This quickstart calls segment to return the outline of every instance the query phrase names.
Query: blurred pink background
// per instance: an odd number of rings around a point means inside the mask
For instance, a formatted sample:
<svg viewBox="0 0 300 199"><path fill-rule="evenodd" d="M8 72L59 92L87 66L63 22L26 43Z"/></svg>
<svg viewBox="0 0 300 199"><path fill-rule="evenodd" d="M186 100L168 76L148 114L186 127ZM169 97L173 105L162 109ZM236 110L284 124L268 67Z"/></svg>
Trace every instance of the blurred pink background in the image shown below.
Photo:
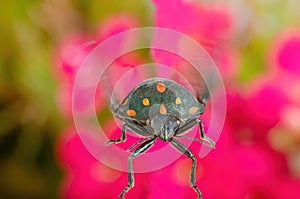
<svg viewBox="0 0 300 199"><path fill-rule="evenodd" d="M104 165L94 158L83 145L76 131L72 116L72 90L77 71L84 59L93 48L102 41L122 31L137 27L152 26L174 29L188 35L204 46L216 63L222 75L226 89L227 105L227 113L224 128L215 148L203 159L197 158L197 183L205 199L300 199L300 16L298 10L300 4L297 0L282 1L233 1L157 0L102 1L97 2L65 1L52 0L28 4L25 10L20 4L21 15L25 11L30 14L22 22L21 17L12 17L19 11L16 5L10 4L16 10L5 16L14 18L14 34L17 35L16 49L10 48L10 52L1 50L1 73L3 77L0 83L2 129L0 134L1 162L0 198L52 198L81 199L116 199L127 184L127 173L115 170ZM170 198L175 199L196 198L196 193L189 186L190 159L182 155L177 161L158 171L135 174L135 186L126 194L127 199L142 198L151 199ZM127 68L153 61L179 67L181 60L162 52L153 55L137 52L132 52L121 57L114 62L120 73ZM118 137L121 131L114 123L108 110L108 105L103 99L104 92L100 87L96 97L96 110L102 125L107 129L108 137ZM197 155L200 148L200 143L193 143L190 148ZM13 46L4 37L10 33L5 31L0 38L9 46ZM13 52L19 52L18 56L12 60ZM204 121L209 122L204 113ZM13 69L8 66L16 64Z"/></svg>

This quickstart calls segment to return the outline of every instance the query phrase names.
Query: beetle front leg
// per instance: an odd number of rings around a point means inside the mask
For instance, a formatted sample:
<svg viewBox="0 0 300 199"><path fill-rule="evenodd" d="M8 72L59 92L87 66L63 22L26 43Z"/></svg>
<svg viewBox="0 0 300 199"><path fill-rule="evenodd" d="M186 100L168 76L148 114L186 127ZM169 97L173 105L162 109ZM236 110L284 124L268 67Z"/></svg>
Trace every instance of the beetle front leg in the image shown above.
<svg viewBox="0 0 300 199"><path fill-rule="evenodd" d="M112 143L116 143L116 144L126 141L126 124L124 121L122 124L122 130L121 137L118 139L112 139L108 140L106 144L107 146L111 144Z"/></svg>
<svg viewBox="0 0 300 199"><path fill-rule="evenodd" d="M124 189L120 195L121 198L124 199L126 193L133 187L134 183L134 176L132 163L132 159L137 157L139 155L143 153L151 147L154 143L156 139L156 137L155 137L151 139L146 141L133 151L129 157L128 158L128 184Z"/></svg>
<svg viewBox="0 0 300 199"><path fill-rule="evenodd" d="M204 129L203 124L201 119L198 119L198 121L200 129L200 139L207 142L211 145L212 148L215 148L215 142L210 138L206 136Z"/></svg>
<svg viewBox="0 0 300 199"><path fill-rule="evenodd" d="M178 150L184 154L188 157L192 159L192 167L190 177L190 186L196 191L198 195L198 199L202 198L202 194L198 187L197 188L196 181L196 159L193 153L185 146L180 142L178 140L172 139L171 144Z"/></svg>

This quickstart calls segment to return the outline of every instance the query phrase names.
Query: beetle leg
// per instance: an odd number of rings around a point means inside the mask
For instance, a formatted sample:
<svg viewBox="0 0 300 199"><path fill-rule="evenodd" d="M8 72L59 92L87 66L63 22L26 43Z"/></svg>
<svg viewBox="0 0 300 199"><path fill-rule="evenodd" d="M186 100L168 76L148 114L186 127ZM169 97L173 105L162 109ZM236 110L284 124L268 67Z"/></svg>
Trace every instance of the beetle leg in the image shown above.
<svg viewBox="0 0 300 199"><path fill-rule="evenodd" d="M151 147L154 143L156 139L156 137L155 137L151 139L146 141L133 151L129 157L128 158L128 184L124 189L120 195L120 197L124 199L125 194L134 186L134 176L132 164L132 159L137 157L139 155L143 153Z"/></svg>
<svg viewBox="0 0 300 199"><path fill-rule="evenodd" d="M145 138L141 140L140 140L127 149L126 151L129 152L138 145L143 143L150 139L153 139L153 137L149 137Z"/></svg>
<svg viewBox="0 0 300 199"><path fill-rule="evenodd" d="M206 136L204 129L203 124L201 119L198 119L200 130L200 139L209 143L212 148L215 148L215 142L210 138Z"/></svg>
<svg viewBox="0 0 300 199"><path fill-rule="evenodd" d="M122 125L122 130L121 137L118 139L112 139L108 140L106 144L107 146L111 144L112 143L116 143L116 144L126 141L126 124L124 121Z"/></svg>
<svg viewBox="0 0 300 199"><path fill-rule="evenodd" d="M187 157L192 159L192 167L190 177L190 186L196 191L198 195L198 199L202 198L202 194L198 187L197 188L196 181L196 159L194 155L187 147L177 140L176 139L172 139L171 142L172 145L179 151L186 155Z"/></svg>

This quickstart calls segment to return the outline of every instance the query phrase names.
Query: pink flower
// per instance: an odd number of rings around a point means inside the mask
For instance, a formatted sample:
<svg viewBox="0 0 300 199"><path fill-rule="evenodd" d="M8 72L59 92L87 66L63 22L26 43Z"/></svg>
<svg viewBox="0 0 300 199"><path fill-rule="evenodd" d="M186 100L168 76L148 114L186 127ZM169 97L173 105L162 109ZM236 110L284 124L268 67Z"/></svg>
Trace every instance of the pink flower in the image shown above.
<svg viewBox="0 0 300 199"><path fill-rule="evenodd" d="M117 171L103 164L93 157L87 150L76 131L71 129L64 133L59 142L57 151L58 153L58 158L65 171L65 177L62 183L62 197L68 199L110 199L117 198L123 189L127 184L127 173ZM128 194L128 198L138 199L148 195L149 187L149 174L136 174L134 179L138 182L134 188ZM86 137L85 139L90 139L90 143L94 141L90 138Z"/></svg>
<svg viewBox="0 0 300 199"><path fill-rule="evenodd" d="M203 5L192 2L177 0L171 3L166 1L153 1L157 4L156 19L156 26L159 27L169 28L175 30L180 31L184 33L193 35L196 34L200 37L202 37L206 40L213 40L217 39L222 35L226 34L230 29L231 24L231 20L228 13L224 12L224 9L210 8L206 7Z"/></svg>
<svg viewBox="0 0 300 199"><path fill-rule="evenodd" d="M291 74L299 76L300 74L300 59L299 55L300 49L300 30L295 30L297 31L288 31L284 33L283 33L277 38L275 43L272 47L270 51L270 55L269 60L270 64L280 68L281 69Z"/></svg>
<svg viewBox="0 0 300 199"><path fill-rule="evenodd" d="M257 83L253 86L247 88L247 94L242 93L228 90L228 110L227 119L231 127L235 133L235 138L240 142L244 142L248 143L257 142L264 144L268 144L268 133L273 127L279 123L281 111L290 101L287 93L278 86L279 79L275 77L271 79L266 79Z"/></svg>
<svg viewBox="0 0 300 199"><path fill-rule="evenodd" d="M57 75L59 82L60 80L60 85L58 89L58 93L57 100L59 109L63 115L67 118L72 118L72 96L73 86L77 72L77 71L83 62L86 57L93 49L99 42L93 41L89 41L88 37L80 36L76 36L71 38L59 47L55 56L56 67L54 71ZM98 100L100 97L98 95Z"/></svg>
<svg viewBox="0 0 300 199"><path fill-rule="evenodd" d="M135 17L125 14L117 14L119 15L115 15L112 17L107 19L99 26L98 35L97 37L100 38L100 42L115 35L124 31L139 27L139 24ZM121 66L127 67L131 67L139 65L143 63L143 59L139 56L138 56L136 52L132 52L122 56L115 60L115 63ZM116 50L121 49L125 42L129 42L134 43L136 42L136 38L128 38L128 41L122 41L123 43L116 42L114 46L113 45L114 50Z"/></svg>
<svg viewBox="0 0 300 199"><path fill-rule="evenodd" d="M299 33L298 37L292 37L288 38L279 50L278 54L278 63L282 68L291 72L292 73L300 74L300 60L299 56L300 48L300 35Z"/></svg>
<svg viewBox="0 0 300 199"><path fill-rule="evenodd" d="M297 191L296 187L300 185L300 180L292 179L286 171L286 160L281 158L278 154L264 145L256 144L239 145L233 144L232 136L233 132L225 127L225 129L218 142L217 147L211 154L204 159L199 161L203 170L203 176L199 179L198 183L201 188L204 195L208 198L213 199L222 198L226 199L235 198L249 198L253 199L258 197L267 198L297 198Z"/></svg>
<svg viewBox="0 0 300 199"><path fill-rule="evenodd" d="M300 75L300 59L299 55L300 49L300 32L296 32L294 33L286 36L282 38L281 42L279 44L277 51L276 61L278 66L292 74Z"/></svg>
<svg viewBox="0 0 300 199"><path fill-rule="evenodd" d="M59 144L58 151L59 158L62 163L62 165L65 169L66 173L65 179L62 186L62 192L63 198L87 198L91 199L96 198L114 198L110 196L111 190L109 186L111 181L116 181L121 178L122 173L105 166L99 162L93 157L90 154L82 143L77 133L71 130L65 133L61 139Z"/></svg>
<svg viewBox="0 0 300 199"><path fill-rule="evenodd" d="M129 29L137 27L137 23L134 18L128 15L117 15L104 21L100 27L97 35L88 37L89 36L76 35L71 37L66 41L60 45L56 51L55 58L55 64L57 67L54 72L62 76L68 77L73 82L77 71L80 66L89 53L101 42L106 39L112 36ZM129 60L124 58L124 59L119 58L117 61L119 65L128 66L130 60L139 63L141 60L137 57L133 57L131 55ZM113 46L117 49L120 44L116 45L118 46ZM133 62L130 62L132 67Z"/></svg>
<svg viewBox="0 0 300 199"><path fill-rule="evenodd" d="M225 45L221 38L228 37L232 31L233 21L230 16L230 14L220 7L210 7L191 1L176 0L171 2L162 0L156 0L155 2L157 6L155 17L156 27L168 28L186 34L194 39L204 47L217 64L222 74L226 77L231 77L237 73L236 57L235 53L229 47ZM181 58L170 53L158 50L154 50L153 54L157 62L165 64L169 66L174 66L178 65L178 62L184 62ZM160 41L165 36L164 40L170 40L174 43L180 42L173 38L167 36L158 35L154 38L154 42Z"/></svg>
<svg viewBox="0 0 300 199"><path fill-rule="evenodd" d="M254 87L249 87L246 94L241 91L235 91L230 87L228 97L228 117L222 134L215 149L204 159L199 159L198 154L201 145L195 142L189 147L198 159L197 173L197 183L205 198L211 199L228 198L297 198L297 189L300 185L300 181L291 179L287 160L284 155L273 149L269 141L269 133L281 120L281 112L286 105L290 104L291 98L283 85L278 83L281 77L276 76L260 82ZM102 199L117 198L127 183L127 173L120 172L110 168L101 163L90 154L82 143L79 136L73 128L63 133L58 145L58 157L65 174L62 189L63 198ZM171 1L155 0L157 8L156 13L156 23L157 27L169 28L187 34L205 46L213 58L218 61L221 72L228 77L236 71L231 66L235 60L232 52L226 46L209 42L218 42L221 36L230 34L232 24L232 20L227 12L218 8L209 8L203 5L188 1L178 0ZM196 198L196 194L193 189L189 187L189 175L191 167L191 160L183 155L174 163L160 170L149 173L135 174L135 186L127 194L127 198L146 198L151 199L171 197L175 199ZM65 100L62 107L66 106L70 113L71 93L77 70L86 56L93 48L95 44L94 43L61 56L61 71L62 76L60 98ZM97 43L122 31L135 27L137 23L133 18L122 15L103 23L96 38ZM130 53L120 57L112 64L116 69L111 77L112 83L116 84L128 67L134 67L144 62L136 53ZM153 58L158 62L173 67L183 67L184 60L169 53L157 50L153 54ZM293 51L296 42L292 39L292 46L289 41L282 49L278 61L286 70L295 70L295 65L290 64L287 58L290 53L282 53ZM118 137L121 130L110 120L104 122L109 128L107 137ZM126 149L139 139L128 135L128 141L117 146L122 149ZM98 100L100 105L98 109L99 113L107 116L104 101ZM124 41L120 41L111 47L117 51L121 49ZM125 80L131 85L144 75L135 71L138 78L131 82ZM153 39L154 43L162 39L168 39L173 42L172 38L162 38L157 35ZM82 101L86 101L86 94L83 90L80 94ZM156 150L164 144L159 143L148 152ZM74 46L85 44L86 39L78 41ZM95 141L90 137L84 137L95 145ZM85 104L79 101L79 108L84 108ZM128 38L128 42L136 42L135 38ZM104 92L99 88L99 97ZM215 54L221 54L220 58Z"/></svg>
<svg viewBox="0 0 300 199"><path fill-rule="evenodd" d="M269 77L265 75L262 80L257 82L254 86L248 88L247 92L243 93L234 91L227 92L229 104L227 118L231 129L232 137L235 141L235 150L230 153L233 160L227 160L227 164L236 165L235 172L239 172L243 193L243 197L252 198L298 198L296 186L300 186L300 180L292 179L292 173L287 153L294 150L296 145L286 143L287 140L291 139L295 140L297 136L293 136L288 132L298 126L290 123L295 120L297 112L294 107L292 113L287 108L293 104L291 90L286 88L293 88L297 81L286 74L276 75L273 74ZM286 118L290 113L293 117L283 119L283 114ZM213 155L209 155L205 160L209 159ZM282 135L278 134L282 131Z"/></svg>
<svg viewBox="0 0 300 199"><path fill-rule="evenodd" d="M84 36L74 36L70 38L69 39L69 40L64 42L64 43L59 46L55 57L55 63L57 67L55 70L56 75L57 74L63 79L67 78L70 81L74 81L75 76L78 69L86 57L98 43L99 42L93 41L90 40L92 39Z"/></svg>
<svg viewBox="0 0 300 199"><path fill-rule="evenodd" d="M127 15L120 15L108 19L104 21L98 34L94 37L78 36L71 37L69 40L65 42L59 47L55 56L55 65L57 66L54 71L57 75L60 82L60 86L58 89L58 105L61 112L66 118L72 118L72 98L73 86L78 69L89 54L100 42L123 31L136 27L137 23L134 18ZM114 64L118 66L133 67L142 63L142 59L135 53L128 53L115 60ZM96 109L98 110L103 104L104 93L101 86L98 86L96 96ZM118 68L113 75L113 78L117 80L111 83L115 84L118 79L122 76L127 69ZM91 96L87 96L85 91L80 92L81 101L84 102L85 98L89 98ZM117 43L113 48L113 50L120 50L122 43ZM76 107L85 108L85 103L77 102L82 104L76 104Z"/></svg>

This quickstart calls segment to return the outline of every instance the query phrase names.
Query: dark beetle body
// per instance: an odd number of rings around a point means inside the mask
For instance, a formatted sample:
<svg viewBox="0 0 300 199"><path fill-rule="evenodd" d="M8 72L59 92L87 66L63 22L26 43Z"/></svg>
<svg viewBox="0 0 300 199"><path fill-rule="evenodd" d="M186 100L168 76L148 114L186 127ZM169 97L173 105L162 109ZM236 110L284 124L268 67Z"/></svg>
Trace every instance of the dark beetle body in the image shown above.
<svg viewBox="0 0 300 199"><path fill-rule="evenodd" d="M185 121L198 115L202 114L204 110L204 106L197 101L191 92L190 92L185 88L181 85L173 81L167 79L161 78L153 78L145 81L141 83L132 91L128 95L123 101L119 109L115 115L121 119L135 120L142 123L146 123L147 119L150 119L150 114L155 114L155 111L158 115L160 105L163 104L166 108L167 114L175 116L181 120ZM163 84L166 88L164 92L159 92L156 88L158 84ZM132 117L128 117L126 110L135 110L136 116ZM197 111L191 115L188 110L192 107L196 107ZM142 100L146 98L149 99L149 105L147 106L143 105ZM181 103L176 104L176 98L181 98ZM154 110L156 106L156 110Z"/></svg>
<svg viewBox="0 0 300 199"><path fill-rule="evenodd" d="M123 199L125 194L133 185L134 177L133 179L132 159L148 150L155 142L158 137L165 142L169 142L178 150L193 160L193 163L191 173L190 184L198 194L198 198L201 198L201 192L195 184L196 159L190 150L175 138L189 138L195 141L201 142L205 144L209 143L211 147L215 146L214 141L207 137L204 132L202 122L198 116L204 112L204 103L196 99L193 94L181 85L173 81L163 78L153 78L144 81L131 91L120 104L111 103L111 110L115 116L123 122L121 138L108 141L108 144L112 142L117 143L122 142L126 140L126 130L127 130L146 137L130 148L132 148L139 144L140 144L132 153L129 157L128 162L128 174L129 172L128 184L120 195ZM200 128L200 139L183 136L179 136L197 124L199 124Z"/></svg>

